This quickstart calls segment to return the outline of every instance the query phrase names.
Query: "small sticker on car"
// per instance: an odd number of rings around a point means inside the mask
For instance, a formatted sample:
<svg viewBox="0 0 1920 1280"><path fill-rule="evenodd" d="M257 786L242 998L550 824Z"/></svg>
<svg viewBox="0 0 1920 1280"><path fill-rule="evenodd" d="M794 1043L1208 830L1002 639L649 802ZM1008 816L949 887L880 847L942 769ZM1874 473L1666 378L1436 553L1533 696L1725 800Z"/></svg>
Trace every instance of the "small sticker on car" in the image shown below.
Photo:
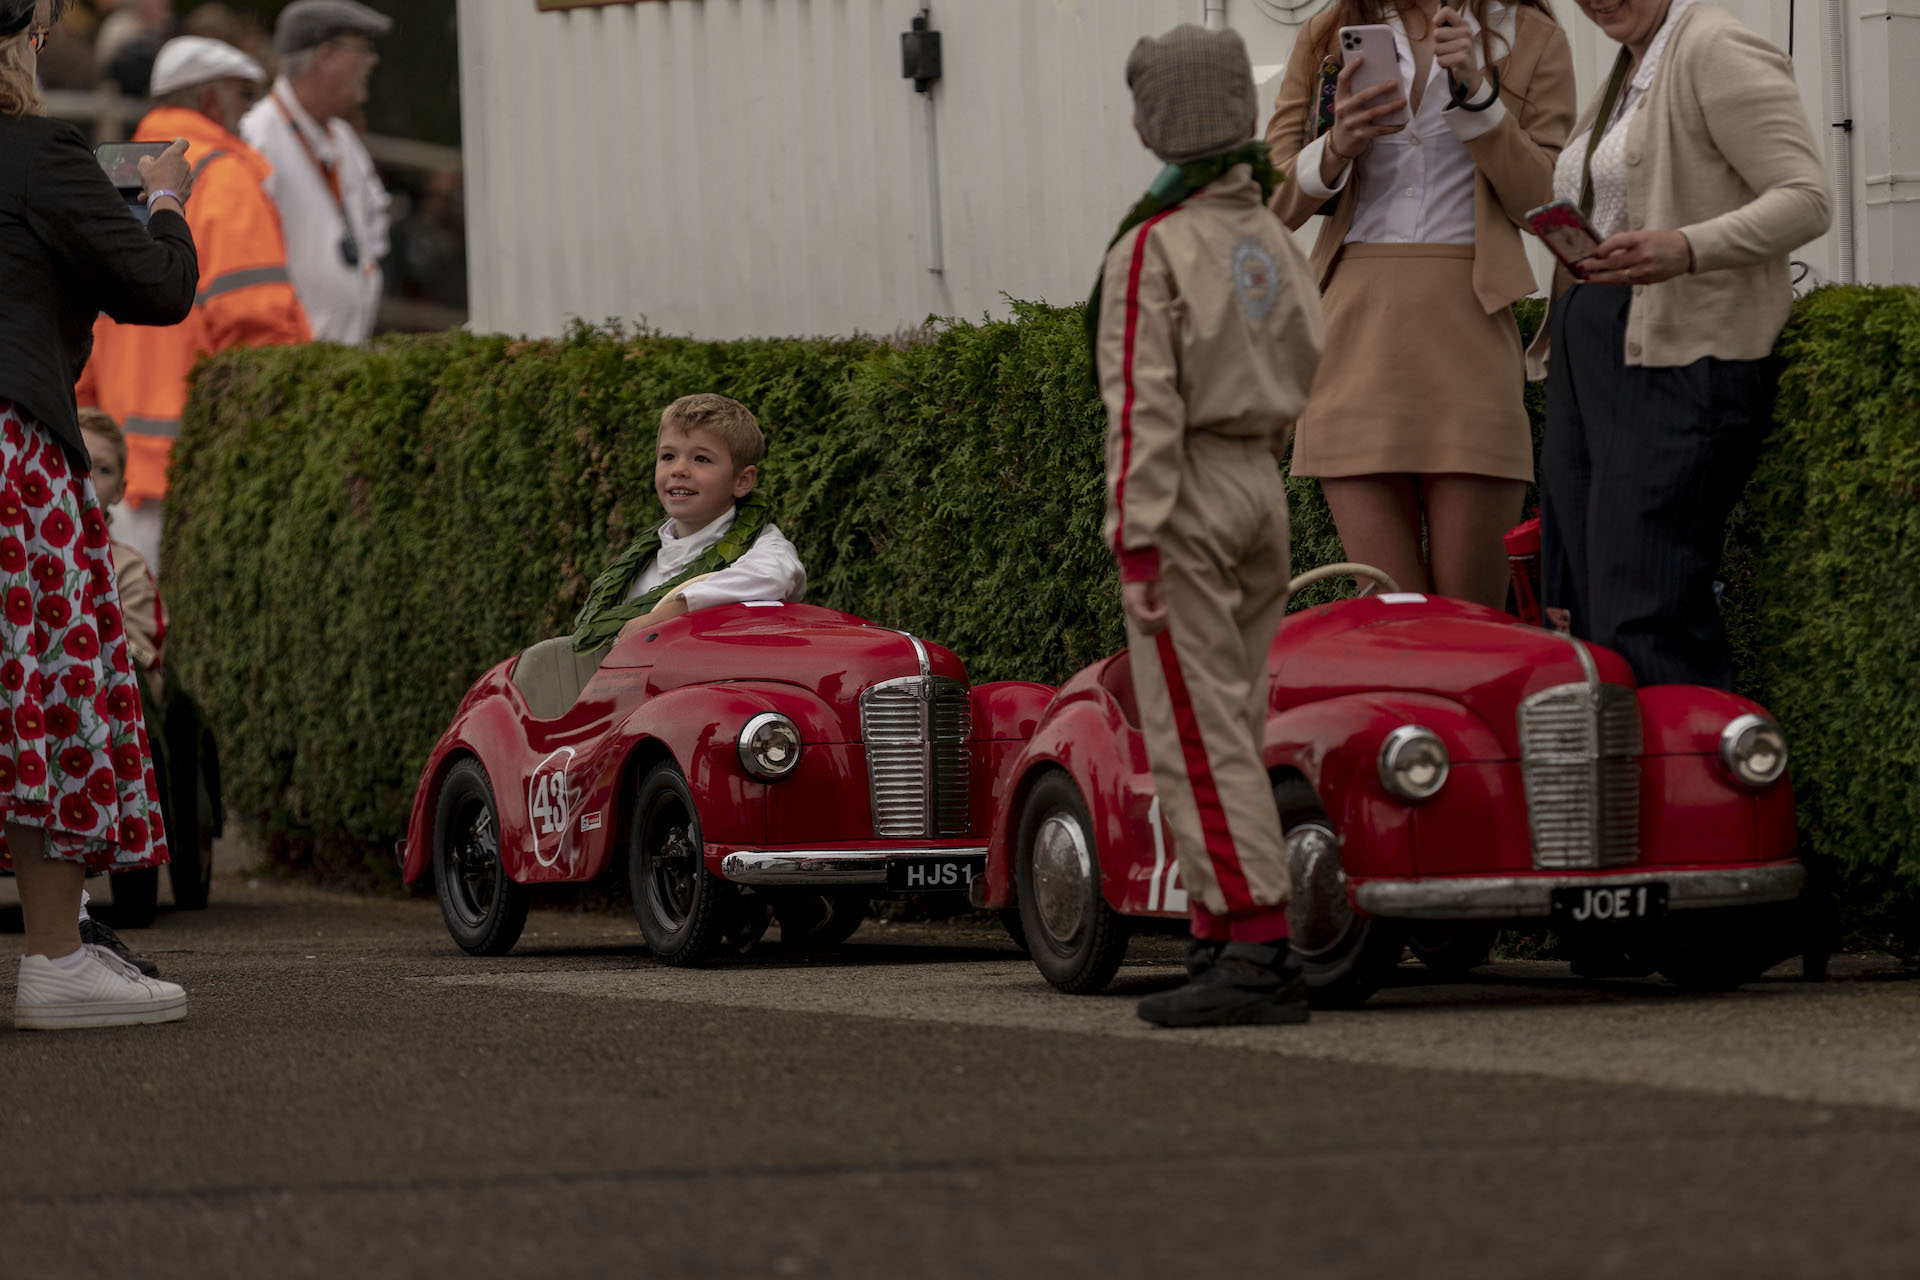
<svg viewBox="0 0 1920 1280"><path fill-rule="evenodd" d="M595 813L581 816L579 827L580 831L584 833L600 829L602 825L603 815Z"/></svg>

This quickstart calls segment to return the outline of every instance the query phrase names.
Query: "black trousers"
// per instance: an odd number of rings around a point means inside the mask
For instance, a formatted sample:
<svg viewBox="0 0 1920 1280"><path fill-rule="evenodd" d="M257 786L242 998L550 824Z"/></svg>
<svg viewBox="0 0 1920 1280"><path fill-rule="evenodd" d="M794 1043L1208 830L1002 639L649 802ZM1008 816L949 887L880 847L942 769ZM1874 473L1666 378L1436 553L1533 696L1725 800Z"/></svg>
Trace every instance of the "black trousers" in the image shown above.
<svg viewBox="0 0 1920 1280"><path fill-rule="evenodd" d="M1570 611L1573 634L1624 655L1642 685L1682 683L1731 688L1731 659L1712 586L1723 551L1727 519L1751 476L1769 428L1777 378L1774 360L1732 361L1708 357L1676 368L1627 367L1623 357L1630 288L1580 284L1566 292L1553 308L1545 438L1541 462L1543 603Z"/></svg>

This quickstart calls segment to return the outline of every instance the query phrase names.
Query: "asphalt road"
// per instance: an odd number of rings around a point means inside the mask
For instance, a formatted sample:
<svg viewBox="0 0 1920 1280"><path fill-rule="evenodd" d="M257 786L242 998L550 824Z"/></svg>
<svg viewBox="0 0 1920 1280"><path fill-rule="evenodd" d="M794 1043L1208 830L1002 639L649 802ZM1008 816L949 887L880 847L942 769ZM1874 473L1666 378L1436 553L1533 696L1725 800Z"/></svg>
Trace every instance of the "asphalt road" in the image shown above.
<svg viewBox="0 0 1920 1280"><path fill-rule="evenodd" d="M1499 964L1453 985L1422 982L1418 968L1361 1012L1318 1015L1307 1027L1164 1033L1137 1023L1131 1001L1175 974L1164 940L1138 946L1114 996L1057 996L994 929L870 924L839 954L798 960L772 946L716 969L682 973L653 963L627 917L538 910L512 956L475 960L452 947L432 901L362 900L223 876L209 911L171 914L129 937L190 989L189 1019L168 1027L57 1034L0 1032L0 1162L0 1277L36 1277L963 1276L1875 1277L1920 1275L1920 985L1882 961L1837 959L1838 980L1816 987L1777 976L1729 996L1686 997L1654 982L1579 983L1559 964ZM0 933L19 930L10 890L0 894Z"/></svg>

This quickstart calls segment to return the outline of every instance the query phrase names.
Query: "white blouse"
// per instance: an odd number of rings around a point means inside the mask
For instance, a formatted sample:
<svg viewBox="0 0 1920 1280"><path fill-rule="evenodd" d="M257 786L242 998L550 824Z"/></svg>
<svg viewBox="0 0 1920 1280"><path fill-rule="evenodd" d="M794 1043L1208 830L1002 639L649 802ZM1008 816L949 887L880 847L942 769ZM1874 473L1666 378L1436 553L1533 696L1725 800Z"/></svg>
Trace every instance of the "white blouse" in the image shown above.
<svg viewBox="0 0 1920 1280"><path fill-rule="evenodd" d="M1587 220L1602 240L1629 229L1626 147L1630 122L1650 88L1678 18L1699 0L1671 0L1666 18L1628 84L1607 130L1594 150L1591 172L1595 202ZM1570 140L1557 159L1554 174L1554 198L1578 205L1582 192L1582 179L1591 127Z"/></svg>
<svg viewBox="0 0 1920 1280"><path fill-rule="evenodd" d="M799 602L805 594L806 575L796 549L774 524L767 524L756 537L752 546L733 564L684 589L682 596L689 609L755 600ZM631 600L669 581L706 550L717 544L737 519L737 510L729 510L705 527L684 537L675 536L671 518L660 528L661 549L637 577L626 599Z"/></svg>
<svg viewBox="0 0 1920 1280"><path fill-rule="evenodd" d="M1474 240L1474 184L1477 167L1465 144L1497 127L1507 112L1500 100L1483 112L1452 109L1444 69L1432 60L1418 110L1400 132L1376 138L1358 160L1358 189L1353 219L1344 243L1409 243L1472 244ZM1343 189L1356 166L1350 162L1331 186L1320 179L1325 134L1300 151L1292 176L1307 196L1327 200ZM1415 58L1400 15L1392 13L1387 23L1393 30L1402 94L1410 103ZM1494 0L1487 6L1498 49L1511 48L1516 28L1513 7ZM1476 38L1481 26L1470 10L1463 11Z"/></svg>

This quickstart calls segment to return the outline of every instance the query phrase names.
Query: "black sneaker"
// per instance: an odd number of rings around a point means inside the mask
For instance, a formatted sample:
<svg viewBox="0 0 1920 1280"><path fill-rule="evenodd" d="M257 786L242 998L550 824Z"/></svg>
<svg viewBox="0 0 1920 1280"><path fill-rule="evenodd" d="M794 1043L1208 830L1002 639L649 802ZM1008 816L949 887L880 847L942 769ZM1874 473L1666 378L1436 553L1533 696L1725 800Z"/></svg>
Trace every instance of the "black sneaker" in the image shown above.
<svg viewBox="0 0 1920 1280"><path fill-rule="evenodd" d="M110 926L89 916L79 921L79 932L83 944L101 946L113 952L147 977L157 977L159 972L157 964L151 960L132 951Z"/></svg>
<svg viewBox="0 0 1920 1280"><path fill-rule="evenodd" d="M1181 988L1142 999L1136 1009L1141 1019L1164 1027L1191 1027L1229 1025L1294 1025L1308 1021L1305 975L1285 944L1270 946L1234 942L1223 946L1212 964Z"/></svg>
<svg viewBox="0 0 1920 1280"><path fill-rule="evenodd" d="M1185 969L1190 979L1197 978L1215 964L1225 943L1217 941L1209 941L1196 938L1191 939L1184 959Z"/></svg>

